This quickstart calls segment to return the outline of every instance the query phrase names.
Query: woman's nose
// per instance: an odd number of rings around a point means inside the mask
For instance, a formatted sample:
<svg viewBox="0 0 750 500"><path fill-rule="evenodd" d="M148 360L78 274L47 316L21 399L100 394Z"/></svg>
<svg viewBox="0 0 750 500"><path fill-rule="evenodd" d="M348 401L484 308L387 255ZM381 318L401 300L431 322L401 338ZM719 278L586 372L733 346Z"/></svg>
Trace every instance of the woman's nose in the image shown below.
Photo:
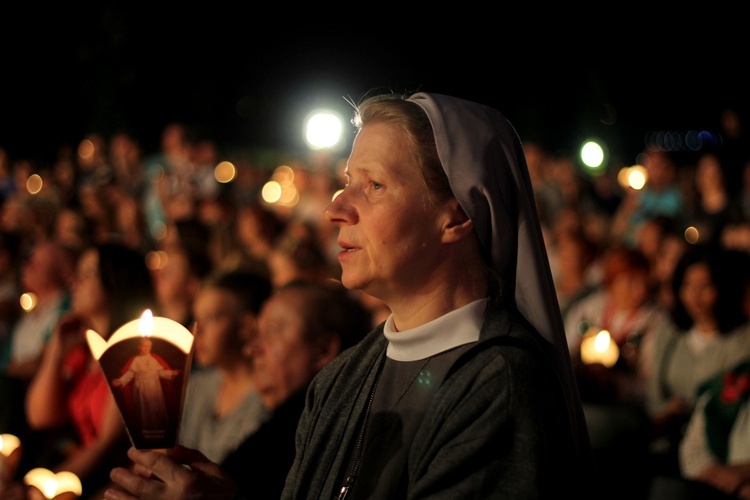
<svg viewBox="0 0 750 500"><path fill-rule="evenodd" d="M348 223L352 223L356 218L356 214L351 203L349 203L349 196L347 190L345 189L338 193L326 208L324 214L329 223L339 226Z"/></svg>

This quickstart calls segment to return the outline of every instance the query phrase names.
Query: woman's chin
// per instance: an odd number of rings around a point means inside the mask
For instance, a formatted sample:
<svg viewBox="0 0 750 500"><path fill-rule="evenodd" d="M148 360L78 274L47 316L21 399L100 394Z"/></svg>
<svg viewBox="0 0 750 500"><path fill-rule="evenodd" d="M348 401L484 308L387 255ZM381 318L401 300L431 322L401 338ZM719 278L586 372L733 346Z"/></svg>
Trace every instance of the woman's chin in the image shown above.
<svg viewBox="0 0 750 500"><path fill-rule="evenodd" d="M363 289L364 284L363 280L359 277L353 273L348 273L345 271L343 271L341 277L341 282L346 288L351 290L358 289Z"/></svg>

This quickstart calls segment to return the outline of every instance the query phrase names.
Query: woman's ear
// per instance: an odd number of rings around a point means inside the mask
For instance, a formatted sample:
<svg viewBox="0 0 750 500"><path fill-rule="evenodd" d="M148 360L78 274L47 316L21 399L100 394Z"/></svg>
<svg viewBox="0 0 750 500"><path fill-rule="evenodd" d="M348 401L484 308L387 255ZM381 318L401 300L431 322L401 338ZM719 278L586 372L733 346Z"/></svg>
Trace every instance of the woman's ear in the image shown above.
<svg viewBox="0 0 750 500"><path fill-rule="evenodd" d="M473 222L468 216L455 198L451 198L446 204L444 215L444 220L442 228L443 232L442 242L447 243L457 242L473 232Z"/></svg>

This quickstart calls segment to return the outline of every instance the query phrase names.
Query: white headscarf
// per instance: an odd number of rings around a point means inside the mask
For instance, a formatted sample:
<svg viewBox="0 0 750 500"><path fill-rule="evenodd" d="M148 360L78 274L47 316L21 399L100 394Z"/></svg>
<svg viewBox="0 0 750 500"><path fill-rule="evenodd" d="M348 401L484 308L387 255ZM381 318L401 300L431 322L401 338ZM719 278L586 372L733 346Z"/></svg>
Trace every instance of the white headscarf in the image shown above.
<svg viewBox="0 0 750 500"><path fill-rule="evenodd" d="M514 128L500 112L481 104L440 94L415 93L409 99L424 109L433 127L439 158L448 177L451 188L459 203L473 222L485 254L490 258L492 267L502 277L505 287L513 287L512 293L519 311L537 330L544 338L556 347L558 367L566 391L572 420L584 433L586 428L577 387L573 374L563 324L543 239L531 183L521 142Z"/></svg>

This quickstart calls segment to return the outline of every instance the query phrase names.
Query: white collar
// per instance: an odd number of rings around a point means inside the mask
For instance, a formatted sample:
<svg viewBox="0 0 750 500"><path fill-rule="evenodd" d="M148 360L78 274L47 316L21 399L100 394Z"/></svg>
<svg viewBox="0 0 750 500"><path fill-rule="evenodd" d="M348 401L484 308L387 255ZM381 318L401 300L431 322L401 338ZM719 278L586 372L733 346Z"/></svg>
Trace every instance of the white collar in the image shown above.
<svg viewBox="0 0 750 500"><path fill-rule="evenodd" d="M384 334L389 342L386 353L388 357L397 361L410 361L422 359L468 343L474 342L478 340L488 298L480 299L448 313L428 323L409 330L399 331L395 330L392 313L386 320L384 326Z"/></svg>

